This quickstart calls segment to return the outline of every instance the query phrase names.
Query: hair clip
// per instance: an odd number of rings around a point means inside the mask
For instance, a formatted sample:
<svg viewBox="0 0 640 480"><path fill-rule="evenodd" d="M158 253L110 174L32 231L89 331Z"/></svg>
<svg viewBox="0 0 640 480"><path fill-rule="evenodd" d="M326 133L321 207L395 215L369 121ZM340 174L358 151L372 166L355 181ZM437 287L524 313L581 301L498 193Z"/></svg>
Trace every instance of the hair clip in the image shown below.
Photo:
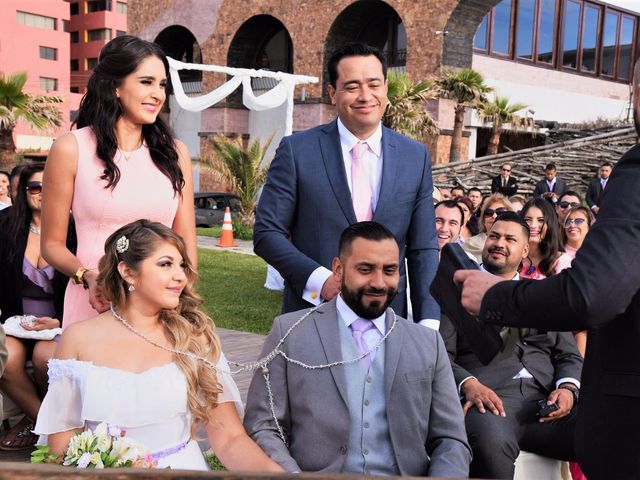
<svg viewBox="0 0 640 480"><path fill-rule="evenodd" d="M127 251L129 247L129 242L128 238L124 235L123 235L117 240L116 245L116 253L121 254Z"/></svg>

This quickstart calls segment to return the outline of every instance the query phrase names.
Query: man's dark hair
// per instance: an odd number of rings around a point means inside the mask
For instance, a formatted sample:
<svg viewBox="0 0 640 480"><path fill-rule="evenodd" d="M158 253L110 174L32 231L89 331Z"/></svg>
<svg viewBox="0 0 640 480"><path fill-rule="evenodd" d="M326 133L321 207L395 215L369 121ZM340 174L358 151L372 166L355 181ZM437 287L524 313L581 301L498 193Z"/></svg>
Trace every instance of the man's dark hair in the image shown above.
<svg viewBox="0 0 640 480"><path fill-rule="evenodd" d="M387 69L386 59L381 51L376 48L361 42L352 42L346 44L334 51L329 59L327 67L329 79L329 84L335 88L338 76L337 66L341 59L346 57L361 56L375 56L380 62L382 66L383 77L382 81L386 81Z"/></svg>
<svg viewBox="0 0 640 480"><path fill-rule="evenodd" d="M468 196L470 192L475 191L476 191L482 195L482 191L477 187L472 187L467 190L467 194Z"/></svg>
<svg viewBox="0 0 640 480"><path fill-rule="evenodd" d="M572 190L567 190L560 196L558 200L559 202L563 200L564 197L569 196L573 196L578 198L579 199L579 203L582 203L583 200L581 195L577 192Z"/></svg>
<svg viewBox="0 0 640 480"><path fill-rule="evenodd" d="M460 215L460 225L463 226L464 218L464 212L457 202L459 201L455 199L452 199L448 200L444 200L439 202L434 205L434 210L438 208L439 206L443 206L446 208L452 209L456 209L459 211Z"/></svg>
<svg viewBox="0 0 640 480"><path fill-rule="evenodd" d="M339 243L339 255L341 256L350 250L351 244L358 238L374 241L380 241L390 239L394 240L397 245L397 240L391 231L381 224L377 222L369 221L363 221L352 224L342 232Z"/></svg>
<svg viewBox="0 0 640 480"><path fill-rule="evenodd" d="M494 223L494 226L498 222L503 221L516 223L522 227L524 234L528 242L530 235L530 229L528 225L525 221L523 217L518 213L509 211L507 211L498 215Z"/></svg>
<svg viewBox="0 0 640 480"><path fill-rule="evenodd" d="M608 167L613 168L613 164L611 162L607 161L605 162L604 162L599 166L602 167Z"/></svg>
<svg viewBox="0 0 640 480"><path fill-rule="evenodd" d="M557 168L555 164L553 163L548 163L545 167L545 171L553 170L557 170Z"/></svg>

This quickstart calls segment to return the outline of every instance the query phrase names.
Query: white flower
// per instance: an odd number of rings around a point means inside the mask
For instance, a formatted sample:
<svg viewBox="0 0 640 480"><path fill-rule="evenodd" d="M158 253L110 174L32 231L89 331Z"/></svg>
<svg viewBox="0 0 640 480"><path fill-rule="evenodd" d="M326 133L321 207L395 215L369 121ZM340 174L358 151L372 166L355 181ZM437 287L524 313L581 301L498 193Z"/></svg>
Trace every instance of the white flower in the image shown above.
<svg viewBox="0 0 640 480"><path fill-rule="evenodd" d="M103 423L98 424L94 430L94 435L99 436L106 436L108 433L108 426L105 422L101 422Z"/></svg>
<svg viewBox="0 0 640 480"><path fill-rule="evenodd" d="M87 452L84 452L80 457L77 462L77 468L87 468L87 467L91 462L92 457L91 453Z"/></svg>
<svg viewBox="0 0 640 480"><path fill-rule="evenodd" d="M121 466L128 462L134 462L140 458L144 458L148 451L143 445L127 437L118 437L112 443L112 449L110 453L111 458L117 459L115 466Z"/></svg>
<svg viewBox="0 0 640 480"><path fill-rule="evenodd" d="M122 432L120 428L117 426L109 426L108 432L111 437L120 437L122 436Z"/></svg>

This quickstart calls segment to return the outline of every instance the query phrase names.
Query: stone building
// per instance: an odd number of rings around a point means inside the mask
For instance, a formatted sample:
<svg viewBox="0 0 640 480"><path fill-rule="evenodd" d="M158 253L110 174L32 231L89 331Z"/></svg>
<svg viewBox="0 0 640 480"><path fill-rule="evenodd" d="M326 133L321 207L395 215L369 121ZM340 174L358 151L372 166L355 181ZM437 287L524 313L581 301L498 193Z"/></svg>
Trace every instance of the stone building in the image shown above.
<svg viewBox="0 0 640 480"><path fill-rule="evenodd" d="M562 27L567 25L567 9L579 3L579 25L589 6L599 9L599 23L604 22L612 2L573 0L358 0L129 0L128 26L131 33L161 44L170 56L188 62L277 70L320 77L320 83L297 86L294 131L325 123L336 115L326 93L327 78L325 68L330 53L337 46L348 41L364 41L383 49L391 68L407 72L414 81L437 75L442 67L473 67L481 71L491 84L520 85L523 93L542 86L546 80L561 99L567 93L586 93L613 110L628 102L628 79L586 74L563 67L561 52L567 36ZM192 151L198 155L204 138L215 133L249 133L252 113L242 107L238 95L233 95L225 101L198 114L181 113L181 121L175 127ZM534 10L532 37L549 34L539 26L543 9L550 5L554 12L551 42L555 68L526 61L512 53L527 27L522 25L524 6ZM430 146L435 161L447 161L453 117L452 104L442 99L432 108L443 134ZM206 93L226 80L222 75L183 70L181 77L186 91L192 94ZM507 54L495 55L496 49L481 49L481 42L473 37L489 29L487 40L493 47L501 29L499 21L507 24ZM637 19L634 13L619 11L634 19L630 54L633 59L636 55ZM581 41L575 45L575 56L582 53ZM543 97L548 101L543 91L536 91L534 100ZM178 105L170 101L172 119ZM584 100L576 96L573 102L584 106ZM512 100L529 103L525 95ZM254 80L254 90L260 90L260 80ZM472 137L470 157L476 156ZM606 48L602 38L594 47ZM472 130L464 134L470 138Z"/></svg>

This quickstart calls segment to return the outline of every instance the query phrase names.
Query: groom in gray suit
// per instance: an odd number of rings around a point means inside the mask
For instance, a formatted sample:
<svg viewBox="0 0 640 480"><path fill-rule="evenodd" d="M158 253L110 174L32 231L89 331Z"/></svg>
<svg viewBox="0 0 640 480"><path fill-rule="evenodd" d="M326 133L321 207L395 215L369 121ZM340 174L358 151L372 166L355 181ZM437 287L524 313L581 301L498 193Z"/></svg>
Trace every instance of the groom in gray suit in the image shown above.
<svg viewBox="0 0 640 480"><path fill-rule="evenodd" d="M355 473L363 475L382 475L467 477L471 455L465 432L463 416L446 350L440 336L436 331L416 325L398 316L388 307L396 293L400 275L399 248L391 232L377 222L359 222L344 230L339 242L339 255L332 263L334 280L342 287L336 298L316 309L285 314L276 319L263 348L262 357L275 349L281 352L268 365L266 370L256 372L250 386L244 423L246 430L271 458L289 472L308 471Z"/></svg>
<svg viewBox="0 0 640 480"><path fill-rule="evenodd" d="M382 126L381 120L388 102L385 59L380 50L361 44L348 44L332 54L328 63L329 83L328 90L339 117L330 123L286 137L282 141L271 164L266 183L257 208L254 235L254 251L278 270L285 280L283 312L295 311L333 299L340 289L331 273L331 261L337 255L339 235L346 227L358 221L373 220L383 224L393 232L400 246L400 280L398 293L392 305L397 313L406 317L406 289L405 256L407 260L414 319L436 327L440 314L439 307L429 293L429 286L437 268L438 256L432 199L431 161L426 146Z"/></svg>

